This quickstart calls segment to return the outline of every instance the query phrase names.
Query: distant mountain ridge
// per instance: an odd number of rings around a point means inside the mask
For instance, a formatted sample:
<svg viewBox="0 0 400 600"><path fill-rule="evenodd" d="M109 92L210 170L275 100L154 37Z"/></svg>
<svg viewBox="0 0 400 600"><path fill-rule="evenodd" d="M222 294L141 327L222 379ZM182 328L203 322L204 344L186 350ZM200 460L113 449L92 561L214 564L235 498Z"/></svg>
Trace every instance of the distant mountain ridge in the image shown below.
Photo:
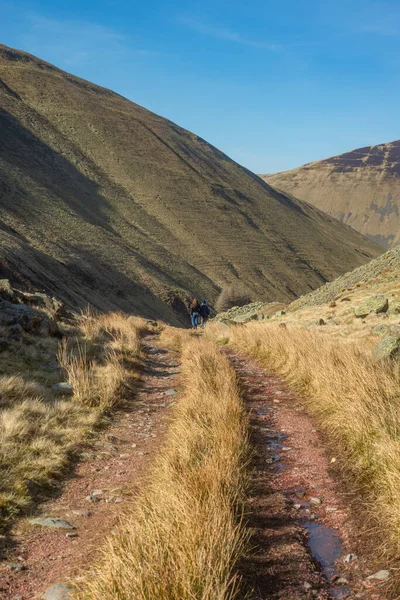
<svg viewBox="0 0 400 600"><path fill-rule="evenodd" d="M387 248L397 246L400 242L400 140L393 142L360 148L334 157L310 163L289 171L261 176L265 181L286 193L290 193L312 204L376 242Z"/></svg>
<svg viewBox="0 0 400 600"><path fill-rule="evenodd" d="M176 315L169 305L175 294L196 294L213 302L224 284L239 281L253 295L262 299L288 301L361 264L381 253L376 245L309 205L276 190L196 135L108 90L73 76L29 54L0 45L0 276L46 289L57 297L79 306L89 303L102 310L120 309L177 323Z"/></svg>

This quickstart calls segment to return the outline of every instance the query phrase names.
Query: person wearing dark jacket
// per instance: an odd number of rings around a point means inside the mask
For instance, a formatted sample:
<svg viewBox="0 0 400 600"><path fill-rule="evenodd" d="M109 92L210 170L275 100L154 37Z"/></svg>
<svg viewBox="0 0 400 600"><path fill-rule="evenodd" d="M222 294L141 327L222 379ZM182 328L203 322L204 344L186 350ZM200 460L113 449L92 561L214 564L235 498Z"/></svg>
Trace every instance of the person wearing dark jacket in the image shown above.
<svg viewBox="0 0 400 600"><path fill-rule="evenodd" d="M207 322L210 315L210 309L207 304L206 301L207 300L203 300L200 307L200 324L202 328L205 328Z"/></svg>
<svg viewBox="0 0 400 600"><path fill-rule="evenodd" d="M199 302L195 297L192 302L190 307L190 311L192 326L193 329L197 329L199 317L200 309L201 308Z"/></svg>

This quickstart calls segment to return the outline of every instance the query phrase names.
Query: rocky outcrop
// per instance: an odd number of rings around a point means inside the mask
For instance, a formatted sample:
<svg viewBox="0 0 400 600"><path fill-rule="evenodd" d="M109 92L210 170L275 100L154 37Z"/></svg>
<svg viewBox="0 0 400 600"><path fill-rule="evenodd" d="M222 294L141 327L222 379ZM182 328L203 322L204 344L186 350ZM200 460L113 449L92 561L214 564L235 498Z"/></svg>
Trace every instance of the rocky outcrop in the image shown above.
<svg viewBox="0 0 400 600"><path fill-rule="evenodd" d="M0 281L0 352L7 350L22 342L24 334L32 335L60 337L58 322L62 319L74 318L72 314L67 311L63 303L41 292L29 293L14 289L6 278Z"/></svg>
<svg viewBox="0 0 400 600"><path fill-rule="evenodd" d="M2 300L0 303L0 327L4 327L9 329L15 333L16 327L28 333L42 335L57 335L58 329L55 319L43 311L23 304L15 304Z"/></svg>
<svg viewBox="0 0 400 600"><path fill-rule="evenodd" d="M382 295L377 295L369 298L360 306L356 308L354 312L356 317L361 318L365 318L371 313L379 314L387 312L389 307L389 303L387 298Z"/></svg>

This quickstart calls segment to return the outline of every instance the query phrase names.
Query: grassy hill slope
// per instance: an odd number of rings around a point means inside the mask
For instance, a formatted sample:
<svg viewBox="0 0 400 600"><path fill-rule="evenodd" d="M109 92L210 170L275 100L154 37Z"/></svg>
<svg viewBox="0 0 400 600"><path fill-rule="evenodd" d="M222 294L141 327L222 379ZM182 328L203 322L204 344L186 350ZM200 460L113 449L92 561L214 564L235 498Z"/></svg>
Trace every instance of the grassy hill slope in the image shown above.
<svg viewBox="0 0 400 600"><path fill-rule="evenodd" d="M314 162L286 172L262 176L265 181L287 193L291 193L304 200L311 203L342 222L347 224L376 242L387 248L400 244L400 140L389 143L362 148L320 161Z"/></svg>
<svg viewBox="0 0 400 600"><path fill-rule="evenodd" d="M262 299L288 301L365 262L381 252L376 245L309 205L277 191L197 136L110 91L70 75L28 54L0 45L0 269L3 276L47 289L56 296L76 305L88 302L103 310L121 309L176 322L174 314L163 300L172 289L180 288L213 301L222 285L239 279L252 292Z"/></svg>

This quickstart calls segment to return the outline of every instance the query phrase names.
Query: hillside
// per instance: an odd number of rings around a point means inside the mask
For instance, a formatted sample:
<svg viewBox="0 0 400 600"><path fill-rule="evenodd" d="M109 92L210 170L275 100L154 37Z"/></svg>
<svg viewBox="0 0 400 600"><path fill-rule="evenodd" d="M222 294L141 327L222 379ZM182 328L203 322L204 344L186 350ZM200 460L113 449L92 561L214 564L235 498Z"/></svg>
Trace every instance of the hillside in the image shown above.
<svg viewBox="0 0 400 600"><path fill-rule="evenodd" d="M286 193L290 193L312 204L376 242L387 248L397 246L400 241L400 140L394 142L361 148L327 159L307 164L296 169L271 175L261 175L265 181Z"/></svg>
<svg viewBox="0 0 400 600"><path fill-rule="evenodd" d="M223 284L240 279L252 294L264 300L288 301L365 262L381 253L378 246L309 205L277 191L196 135L110 91L70 75L39 59L0 45L0 226L1 230L0 259L1 276L10 278L15 285L27 284L43 288L68 303L82 306L88 302L102 310L120 309L177 323L176 315L165 302L178 289L214 300Z"/></svg>

